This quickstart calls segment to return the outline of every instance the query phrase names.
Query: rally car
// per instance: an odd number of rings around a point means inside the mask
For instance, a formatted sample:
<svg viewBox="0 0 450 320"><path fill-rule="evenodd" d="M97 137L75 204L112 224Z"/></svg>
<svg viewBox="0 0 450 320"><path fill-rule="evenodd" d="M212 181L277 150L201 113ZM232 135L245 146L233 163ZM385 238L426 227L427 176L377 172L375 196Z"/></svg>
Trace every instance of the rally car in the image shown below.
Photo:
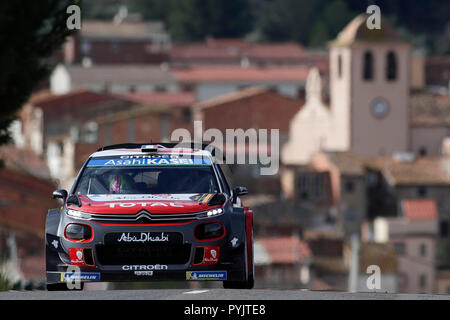
<svg viewBox="0 0 450 320"><path fill-rule="evenodd" d="M245 187L230 188L223 172L212 153L203 148L181 147L170 144L125 144L102 147L87 159L74 182L71 191L55 190L52 197L62 199L63 205L59 208L49 210L46 219L46 273L48 290L82 289L85 282L148 281L200 281L204 280L223 281L224 288L253 288L254 280L253 241L253 215L249 208L243 207L239 196L248 193Z"/></svg>

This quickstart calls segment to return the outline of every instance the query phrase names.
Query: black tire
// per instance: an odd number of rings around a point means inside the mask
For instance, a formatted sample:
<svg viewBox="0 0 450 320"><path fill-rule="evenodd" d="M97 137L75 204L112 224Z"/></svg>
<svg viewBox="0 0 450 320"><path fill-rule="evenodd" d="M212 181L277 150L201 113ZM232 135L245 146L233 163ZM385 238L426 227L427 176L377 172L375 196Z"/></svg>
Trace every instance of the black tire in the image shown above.
<svg viewBox="0 0 450 320"><path fill-rule="evenodd" d="M253 237L253 229L252 232L252 244L251 242L252 248L252 257L251 266L250 270L247 270L248 277L246 280L242 281L223 281L223 288L226 289L253 289L254 285L254 258ZM247 267L247 258L248 260L247 251L247 246L248 244L246 240L244 249L245 255L245 264Z"/></svg>
<svg viewBox="0 0 450 320"><path fill-rule="evenodd" d="M82 291L84 288L84 284L82 281L80 284L80 289L70 289L68 288L66 283L62 283L48 284L46 286L47 291Z"/></svg>

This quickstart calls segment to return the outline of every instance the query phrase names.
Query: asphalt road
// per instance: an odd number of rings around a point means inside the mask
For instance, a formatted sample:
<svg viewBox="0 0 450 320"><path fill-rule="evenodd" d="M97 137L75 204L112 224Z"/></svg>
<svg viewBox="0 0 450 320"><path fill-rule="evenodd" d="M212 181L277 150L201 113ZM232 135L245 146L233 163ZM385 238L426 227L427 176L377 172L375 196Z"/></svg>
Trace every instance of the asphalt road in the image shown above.
<svg viewBox="0 0 450 320"><path fill-rule="evenodd" d="M0 300L450 300L450 295L403 294L379 293L356 293L324 291L292 290L263 289L245 290L206 289L160 289L156 290L111 290L83 291L77 292L73 291L61 292L33 291L16 291L0 292Z"/></svg>

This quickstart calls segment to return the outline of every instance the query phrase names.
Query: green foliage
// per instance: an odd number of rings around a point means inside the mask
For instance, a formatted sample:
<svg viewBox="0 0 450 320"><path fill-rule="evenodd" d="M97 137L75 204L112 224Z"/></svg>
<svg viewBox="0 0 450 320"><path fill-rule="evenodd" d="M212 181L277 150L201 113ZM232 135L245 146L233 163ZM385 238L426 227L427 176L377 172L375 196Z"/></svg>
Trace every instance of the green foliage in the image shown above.
<svg viewBox="0 0 450 320"><path fill-rule="evenodd" d="M65 11L70 4L79 4L81 1L59 0L41 0L37 1L15 0L14 1L0 1L0 60L0 99L1 103L0 114L0 145L8 142L10 138L8 127L15 117L17 112L28 99L34 88L49 75L52 66L50 57L55 50L61 46L67 36L74 31L67 30L66 21L69 15Z"/></svg>
<svg viewBox="0 0 450 320"><path fill-rule="evenodd" d="M11 289L11 285L6 277L6 276L1 273L0 274L0 291L7 291Z"/></svg>
<svg viewBox="0 0 450 320"><path fill-rule="evenodd" d="M121 4L127 4L130 12L139 12L145 20L163 20L175 41L202 41L208 36L227 38L241 37L251 33L260 34L262 40L280 42L288 41L297 42L307 46L324 46L326 42L336 37L338 32L355 16L365 12L369 4L377 4L381 9L381 14L392 21L396 21L395 25L419 37L421 43L425 43L433 53L444 54L450 51L448 43L449 32L450 1L434 0L376 0L372 1L350 0L126 0L85 0L83 14L85 18L112 19ZM413 43L417 43L413 38Z"/></svg>

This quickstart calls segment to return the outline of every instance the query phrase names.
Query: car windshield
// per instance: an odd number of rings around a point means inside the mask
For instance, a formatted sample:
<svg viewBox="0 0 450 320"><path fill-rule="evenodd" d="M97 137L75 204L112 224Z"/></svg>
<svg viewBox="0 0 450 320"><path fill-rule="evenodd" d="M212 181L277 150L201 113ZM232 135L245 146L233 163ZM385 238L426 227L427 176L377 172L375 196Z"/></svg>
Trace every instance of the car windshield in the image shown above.
<svg viewBox="0 0 450 320"><path fill-rule="evenodd" d="M198 158L184 159L192 161L174 161L170 159L161 158L157 159L136 159L128 160L112 158L92 158L88 163L81 176L78 182L74 193L87 195L98 194L171 194L194 193L215 193L220 192L215 174L212 166L209 160Z"/></svg>

